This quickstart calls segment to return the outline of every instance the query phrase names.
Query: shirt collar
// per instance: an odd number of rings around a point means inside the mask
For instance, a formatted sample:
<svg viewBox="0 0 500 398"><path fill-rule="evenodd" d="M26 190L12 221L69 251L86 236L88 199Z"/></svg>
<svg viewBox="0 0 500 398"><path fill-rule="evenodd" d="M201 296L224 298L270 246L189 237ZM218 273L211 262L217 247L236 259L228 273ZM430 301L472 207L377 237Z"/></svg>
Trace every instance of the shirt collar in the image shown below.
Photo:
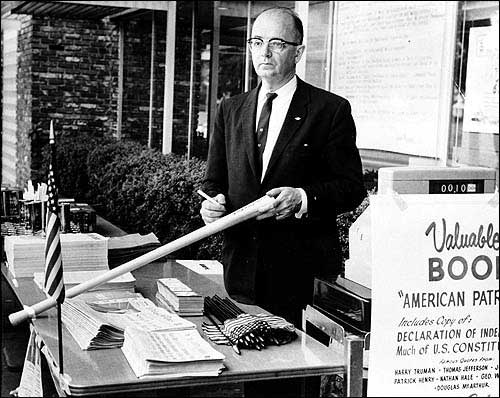
<svg viewBox="0 0 500 398"><path fill-rule="evenodd" d="M289 97L291 97L294 93L297 87L297 78L295 74L292 79L284 85L278 89L273 92L279 96L275 99L283 99ZM265 102L267 92L261 88L259 92L259 100L264 100Z"/></svg>

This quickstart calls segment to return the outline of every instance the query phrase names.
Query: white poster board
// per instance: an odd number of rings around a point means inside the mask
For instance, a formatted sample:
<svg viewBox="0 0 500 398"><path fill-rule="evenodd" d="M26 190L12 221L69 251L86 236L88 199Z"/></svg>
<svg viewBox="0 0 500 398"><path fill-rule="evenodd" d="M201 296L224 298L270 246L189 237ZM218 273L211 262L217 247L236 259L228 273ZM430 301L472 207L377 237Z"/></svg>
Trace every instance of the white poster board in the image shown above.
<svg viewBox="0 0 500 398"><path fill-rule="evenodd" d="M495 134L499 134L499 32L498 25L484 27L471 27L469 35L469 47L467 61L466 91L464 107L464 121L463 127L464 131Z"/></svg>
<svg viewBox="0 0 500 398"><path fill-rule="evenodd" d="M30 329L31 331L26 353L19 387L17 389L17 397L43 397L43 391L41 371L41 357L39 345L39 340L33 326L31 324Z"/></svg>
<svg viewBox="0 0 500 398"><path fill-rule="evenodd" d="M430 1L415 2L395 1L364 2L360 1L337 1L332 74L332 91L350 100L357 129L357 147L367 149L374 149L428 157L445 158L451 105L455 36L456 2Z"/></svg>
<svg viewBox="0 0 500 398"><path fill-rule="evenodd" d="M219 275L223 275L223 265L219 261L215 260L185 260L177 259L176 262L184 266L194 272L204 275L213 275L211 274Z"/></svg>
<svg viewBox="0 0 500 398"><path fill-rule="evenodd" d="M372 219L372 305L371 336L368 390L368 396L498 396L499 382L499 304L499 220L498 193L494 194L440 195L377 195L372 197L370 203Z"/></svg>

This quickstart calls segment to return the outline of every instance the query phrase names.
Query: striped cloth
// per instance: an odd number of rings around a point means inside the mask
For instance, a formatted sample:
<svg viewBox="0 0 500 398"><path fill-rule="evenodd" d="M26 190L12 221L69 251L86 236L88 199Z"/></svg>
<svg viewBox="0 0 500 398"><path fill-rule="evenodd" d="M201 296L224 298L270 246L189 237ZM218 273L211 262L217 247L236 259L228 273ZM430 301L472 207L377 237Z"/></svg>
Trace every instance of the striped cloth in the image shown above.
<svg viewBox="0 0 500 398"><path fill-rule="evenodd" d="M234 341L238 341L241 337L249 334L250 333L257 335L266 340L271 332L271 328L267 322L254 315L244 313L239 315L235 318L229 319L225 321L223 331Z"/></svg>
<svg viewBox="0 0 500 398"><path fill-rule="evenodd" d="M45 277L44 290L47 296L54 298L59 303L64 302L65 294L63 276L62 256L60 240L60 221L58 213L58 197L54 174L53 166L55 163L55 144L53 136L53 130L51 124L50 150L51 148L51 161L49 165L48 186L48 211L46 229L45 256Z"/></svg>
<svg viewBox="0 0 500 398"><path fill-rule="evenodd" d="M222 333L218 330L216 326L205 323L202 324L202 329L209 339L218 344L230 345L229 339L225 336L229 336L233 341L239 341L242 337L250 335L250 333L263 339L266 345L282 345L293 341L297 336L294 325L290 323L281 317L265 314L261 314L251 315L244 312L235 318L227 319L221 327Z"/></svg>

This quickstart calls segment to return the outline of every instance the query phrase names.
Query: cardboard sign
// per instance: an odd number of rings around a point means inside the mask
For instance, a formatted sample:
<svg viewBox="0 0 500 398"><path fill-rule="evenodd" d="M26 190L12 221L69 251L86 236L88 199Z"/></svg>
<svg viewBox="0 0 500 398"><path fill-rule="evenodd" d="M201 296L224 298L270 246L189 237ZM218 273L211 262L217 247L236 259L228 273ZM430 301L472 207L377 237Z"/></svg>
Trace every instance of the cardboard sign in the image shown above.
<svg viewBox="0 0 500 398"><path fill-rule="evenodd" d="M41 372L41 360L40 349L37 342L37 336L33 326L30 326L31 331L26 354L21 377L20 384L16 391L18 397L42 397L43 395Z"/></svg>
<svg viewBox="0 0 500 398"><path fill-rule="evenodd" d="M498 371L499 361L499 220L498 193L475 195L379 195L371 197L372 275L372 305L371 338L368 389L368 396L497 396L499 387Z"/></svg>

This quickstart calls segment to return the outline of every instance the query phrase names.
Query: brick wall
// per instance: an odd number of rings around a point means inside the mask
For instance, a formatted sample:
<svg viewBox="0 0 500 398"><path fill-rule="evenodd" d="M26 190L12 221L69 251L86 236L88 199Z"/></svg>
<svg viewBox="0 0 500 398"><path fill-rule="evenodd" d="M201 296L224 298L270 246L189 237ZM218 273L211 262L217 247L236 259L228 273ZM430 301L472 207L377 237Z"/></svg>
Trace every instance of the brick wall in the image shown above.
<svg viewBox="0 0 500 398"><path fill-rule="evenodd" d="M172 148L173 152L181 154L187 153L188 137L189 109L190 81L192 29L192 8L195 2L177 2L176 19L175 73L174 94L173 127L173 137ZM199 37L202 28L198 25L195 29L194 79L193 80L193 102L192 131L196 131L197 121L200 86L201 55L200 50L196 44L199 43Z"/></svg>
<svg viewBox="0 0 500 398"><path fill-rule="evenodd" d="M147 145L148 139L150 94L151 42L152 22L147 20L143 21L134 20L124 23L124 76L123 99L122 128L122 138L131 139ZM155 52L153 77L154 83L153 87L152 140L153 148L161 148L163 117L164 75L166 22L165 13L156 13L155 40Z"/></svg>
<svg viewBox="0 0 500 398"><path fill-rule="evenodd" d="M118 49L119 25L110 21L72 20L48 18L22 17L23 21L18 43L19 57L17 82L18 88L18 131L20 184L24 186L29 178L36 179L42 157L41 150L48 140L50 120L54 120L55 134L72 134L76 136L85 132L99 136L116 134L118 84ZM148 139L150 78L151 20L131 20L124 23L125 32L124 45L124 74L122 128L122 137L146 144ZM174 85L173 152L182 154L187 152L191 41L191 22L192 2L178 3L176 30L176 52ZM165 59L166 13L156 12L156 43L154 77L153 120L153 147L161 150L162 142ZM199 95L200 51L196 47L194 88L193 131L196 127ZM201 30L197 28L195 42Z"/></svg>
<svg viewBox="0 0 500 398"><path fill-rule="evenodd" d="M125 38L124 43L124 83L122 133L122 138L131 139L146 144L148 140L150 88L151 42L151 20L133 20L124 23ZM176 25L174 84L173 134L172 151L178 154L183 154L187 153L189 112L191 36L192 3L177 2L176 14L177 18ZM153 148L162 149L165 62L166 30L166 13L156 11L154 73L152 140ZM194 100L192 125L196 128L198 107L200 62L201 54L196 48L195 59ZM199 34L201 29L197 28L196 34Z"/></svg>
<svg viewBox="0 0 500 398"><path fill-rule="evenodd" d="M31 78L33 53L32 46L32 32L31 17L23 17L18 37L18 50L19 56L17 62L17 74L16 78L17 90L16 118L17 128L17 166L16 164L17 184L25 188L27 180L31 177L31 162L32 158L31 151L32 146L31 137L32 125L31 110L32 98L31 89L32 83Z"/></svg>
<svg viewBox="0 0 500 398"><path fill-rule="evenodd" d="M41 149L48 140L50 120L53 120L56 134L78 134L86 132L99 136L111 134L116 130L117 72L118 49L117 45L118 31L114 25L103 21L69 20L50 18L32 18L23 23L20 34L18 47L20 54L18 66L18 120L20 148L26 152L21 157L23 179L28 178L28 171L25 165L29 163L32 177L40 169Z"/></svg>

